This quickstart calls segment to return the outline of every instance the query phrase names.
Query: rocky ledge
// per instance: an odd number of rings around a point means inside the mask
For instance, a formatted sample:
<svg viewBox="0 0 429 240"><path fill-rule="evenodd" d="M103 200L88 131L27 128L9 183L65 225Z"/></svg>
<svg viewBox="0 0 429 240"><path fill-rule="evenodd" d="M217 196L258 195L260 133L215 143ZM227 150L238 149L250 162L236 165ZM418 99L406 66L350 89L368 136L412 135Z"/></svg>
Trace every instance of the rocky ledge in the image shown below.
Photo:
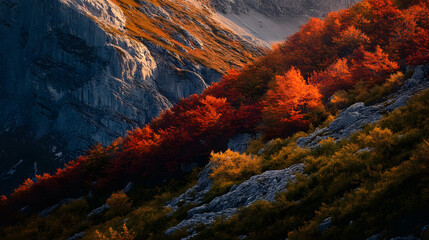
<svg viewBox="0 0 429 240"><path fill-rule="evenodd" d="M232 187L228 193L215 198L209 203L193 208L188 211L188 218L180 223L176 226L168 229L165 234L170 234L182 228L188 228L192 233L192 226L195 226L199 224L210 224L214 222L216 218L223 217L228 218L235 214L239 208L249 206L255 202L260 200L271 201L275 201L275 196L280 192L285 191L287 183L295 180L295 173L302 173L304 166L303 164L297 164L282 170L277 170L267 171L259 175L254 176L240 184ZM191 203L201 203L202 198L192 199L189 201L185 201L186 197L189 193L188 192L170 202L166 205L175 209L178 207L178 203L184 204ZM203 179L200 178L199 182L207 182L208 175L202 174ZM204 188L204 192L208 192L209 189Z"/></svg>

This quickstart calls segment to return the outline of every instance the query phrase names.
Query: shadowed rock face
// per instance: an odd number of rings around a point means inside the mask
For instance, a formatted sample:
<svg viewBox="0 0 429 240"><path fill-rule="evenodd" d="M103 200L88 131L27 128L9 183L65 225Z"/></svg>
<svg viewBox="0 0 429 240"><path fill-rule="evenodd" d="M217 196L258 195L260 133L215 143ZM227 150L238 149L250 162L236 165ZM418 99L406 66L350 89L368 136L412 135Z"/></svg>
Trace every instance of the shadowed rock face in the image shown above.
<svg viewBox="0 0 429 240"><path fill-rule="evenodd" d="M116 138L124 135L126 131L143 125L155 117L164 109L170 107L181 98L197 93L201 93L209 84L220 79L220 74L199 64L193 63L149 42L134 40L123 34L111 34L105 29L116 29L120 31L124 28L126 19L120 8L108 0L1 0L0 6L0 98L0 193L22 181L22 177L34 177L34 172L42 172L60 167L64 162L73 158L95 143L109 144ZM7 174L10 168L22 159L22 162L15 170L19 180L15 180Z"/></svg>
<svg viewBox="0 0 429 240"><path fill-rule="evenodd" d="M225 13L236 13L234 14L247 13L251 9L255 10L268 16L277 17L287 15L308 15L316 17L321 17L332 11L347 8L352 4L358 2L358 0L329 0L325 1L311 0L212 0L211 3L218 11Z"/></svg>

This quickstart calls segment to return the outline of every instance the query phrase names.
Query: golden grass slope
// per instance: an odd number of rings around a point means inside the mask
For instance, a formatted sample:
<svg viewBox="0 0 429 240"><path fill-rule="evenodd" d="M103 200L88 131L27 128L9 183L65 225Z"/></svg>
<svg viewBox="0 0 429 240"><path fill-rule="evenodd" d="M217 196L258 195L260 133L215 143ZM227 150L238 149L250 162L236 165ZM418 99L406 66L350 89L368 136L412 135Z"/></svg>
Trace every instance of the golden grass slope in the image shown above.
<svg viewBox="0 0 429 240"><path fill-rule="evenodd" d="M120 7L126 16L126 25L125 30L114 29L103 27L111 33L124 34L138 41L149 41L154 44L158 45L175 54L183 58L200 63L205 66L216 70L223 73L228 69L234 67L240 67L264 53L265 49L253 45L241 39L229 30L221 27L219 23L212 19L212 9L203 3L200 7L186 0L168 1L170 0L145 0L144 2L140 0L110 0ZM203 47L201 49L190 41L191 44L185 44L176 40L174 36L181 35L186 39L186 32L184 35L184 30L188 32L202 43ZM151 6L162 8L165 12L169 13L170 18L155 15L149 16L144 12Z"/></svg>

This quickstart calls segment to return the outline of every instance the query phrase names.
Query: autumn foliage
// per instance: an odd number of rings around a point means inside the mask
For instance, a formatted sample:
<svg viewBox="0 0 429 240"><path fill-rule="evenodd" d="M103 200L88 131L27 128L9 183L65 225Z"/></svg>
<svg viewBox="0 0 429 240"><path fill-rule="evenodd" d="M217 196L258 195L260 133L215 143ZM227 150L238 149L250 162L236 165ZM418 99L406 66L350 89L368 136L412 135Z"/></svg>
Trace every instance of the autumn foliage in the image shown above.
<svg viewBox="0 0 429 240"><path fill-rule="evenodd" d="M331 65L325 70L320 72L316 72L309 78L309 82L317 86L321 93L326 99L333 95L336 91L341 90L347 90L353 87L356 83L354 79L352 78L352 74L349 68L347 59L339 59L337 62Z"/></svg>
<svg viewBox="0 0 429 240"><path fill-rule="evenodd" d="M311 123L306 118L306 114L321 105L321 96L318 90L315 86L306 83L299 70L293 68L281 76L277 76L272 87L268 91L264 100L263 117L265 125L264 127L266 134L272 137L276 137L288 135L299 130L304 129Z"/></svg>
<svg viewBox="0 0 429 240"><path fill-rule="evenodd" d="M260 172L261 170L260 164L261 160L256 156L249 155L245 154L241 154L237 152L232 151L228 149L227 151L218 153L211 153L210 160L212 168L212 172L210 173L210 177L216 181L223 181L244 180Z"/></svg>
<svg viewBox="0 0 429 240"><path fill-rule="evenodd" d="M124 222L122 229L123 229L123 231L119 232L110 228L109 229L109 233L107 234L106 235L97 230L96 231L96 239L99 240L132 240L135 238L135 234L131 232L130 232L125 223Z"/></svg>
<svg viewBox="0 0 429 240"><path fill-rule="evenodd" d="M106 215L110 217L121 216L125 215L129 212L131 211L132 203L124 192L120 191L115 193L114 193L106 200L106 204L109 206L109 210L107 211Z"/></svg>
<svg viewBox="0 0 429 240"><path fill-rule="evenodd" d="M362 47L356 50L353 57L351 61L352 66L351 68L352 74L352 78L356 81L360 80L368 82L370 85L382 83L387 79L392 72L396 71L399 67L397 63L390 60L388 56L378 45L376 47L374 52L365 51Z"/></svg>
<svg viewBox="0 0 429 240"><path fill-rule="evenodd" d="M6 216L28 205L32 211L38 211L63 198L79 196L90 191L102 194L108 194L119 189L131 180L143 184L156 184L168 178L182 176L188 166L203 165L208 161L210 153L225 150L228 140L237 133L263 131L267 138L279 136L284 137L299 130L305 130L313 122L310 116L323 107L322 102L327 102L336 91L352 91L357 85L371 87L383 84L396 70L404 70L407 65L425 64L429 62L429 5L427 0L404 1L380 0L364 0L345 10L328 14L324 20L312 18L295 34L276 46L270 53L239 70L229 70L220 82L214 84L200 95L193 95L180 101L172 108L164 111L160 116L147 125L129 132L127 136L118 139L108 147L97 145L84 155L69 163L55 173L38 176L35 181L28 179L8 197L0 199L0 216Z"/></svg>

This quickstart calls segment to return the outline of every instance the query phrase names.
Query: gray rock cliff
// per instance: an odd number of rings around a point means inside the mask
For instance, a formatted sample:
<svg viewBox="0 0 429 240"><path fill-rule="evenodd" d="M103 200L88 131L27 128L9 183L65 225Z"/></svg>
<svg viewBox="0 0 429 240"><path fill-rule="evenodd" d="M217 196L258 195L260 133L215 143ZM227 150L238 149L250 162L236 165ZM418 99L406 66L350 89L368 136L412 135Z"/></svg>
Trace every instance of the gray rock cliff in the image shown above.
<svg viewBox="0 0 429 240"><path fill-rule="evenodd" d="M127 130L142 126L156 116L164 109L170 107L180 99L195 93L200 93L211 83L220 79L221 74L200 64L182 58L171 52L146 40L138 41L123 34L116 34L105 29L115 29L119 32L126 27L126 18L120 8L109 0L0 0L0 99L0 169L8 169L22 159L22 163L16 170L16 175L23 175L15 183L22 182L22 177L33 177L31 173L36 161L40 172L54 169L61 166L63 162L74 158L95 143L110 144L115 138L125 135ZM4 191L6 185L15 185L9 180L0 175L0 193ZM198 41L192 37L189 41Z"/></svg>

